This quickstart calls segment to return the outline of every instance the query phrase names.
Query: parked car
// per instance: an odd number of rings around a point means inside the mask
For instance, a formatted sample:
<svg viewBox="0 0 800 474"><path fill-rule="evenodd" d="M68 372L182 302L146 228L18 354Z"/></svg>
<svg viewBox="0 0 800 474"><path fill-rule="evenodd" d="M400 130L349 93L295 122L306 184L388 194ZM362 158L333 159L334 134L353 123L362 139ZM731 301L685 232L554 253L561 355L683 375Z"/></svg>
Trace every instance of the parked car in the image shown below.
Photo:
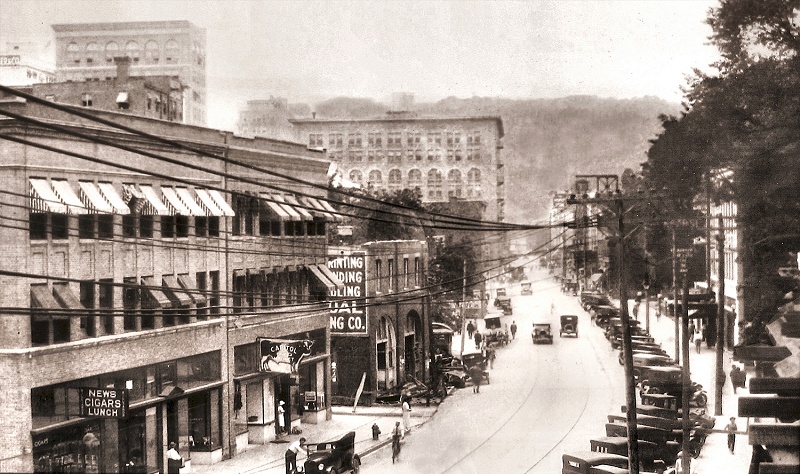
<svg viewBox="0 0 800 474"><path fill-rule="evenodd" d="M562 474L590 474L590 469L594 466L612 466L622 468L628 468L628 461L627 457L615 454L605 453L601 453L590 451L577 451L562 455Z"/></svg>
<svg viewBox="0 0 800 474"><path fill-rule="evenodd" d="M351 431L335 441L308 445L309 453L308 457L304 465L304 472L307 474L342 474L346 472L359 473L361 462L359 455L354 452L354 444L355 432Z"/></svg>
<svg viewBox="0 0 800 474"><path fill-rule="evenodd" d="M595 315L595 323L601 327L605 327L611 318L618 317L620 311L616 307L608 305L599 305L594 307Z"/></svg>
<svg viewBox="0 0 800 474"><path fill-rule="evenodd" d="M549 323L534 323L531 335L532 335L532 340L534 344L553 344L553 336L551 331L551 327Z"/></svg>

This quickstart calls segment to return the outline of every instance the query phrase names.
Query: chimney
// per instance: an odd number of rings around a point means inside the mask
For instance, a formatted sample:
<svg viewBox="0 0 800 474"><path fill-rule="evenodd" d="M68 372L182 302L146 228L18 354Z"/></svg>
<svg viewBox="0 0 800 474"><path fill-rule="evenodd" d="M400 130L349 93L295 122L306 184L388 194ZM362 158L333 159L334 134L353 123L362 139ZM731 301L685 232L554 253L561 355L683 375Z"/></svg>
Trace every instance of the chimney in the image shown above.
<svg viewBox="0 0 800 474"><path fill-rule="evenodd" d="M316 112L312 112L312 119L315 119L316 117Z"/></svg>
<svg viewBox="0 0 800 474"><path fill-rule="evenodd" d="M123 56L113 58L117 68L116 80L120 82L124 82L128 80L130 76L129 71L131 60L128 56Z"/></svg>

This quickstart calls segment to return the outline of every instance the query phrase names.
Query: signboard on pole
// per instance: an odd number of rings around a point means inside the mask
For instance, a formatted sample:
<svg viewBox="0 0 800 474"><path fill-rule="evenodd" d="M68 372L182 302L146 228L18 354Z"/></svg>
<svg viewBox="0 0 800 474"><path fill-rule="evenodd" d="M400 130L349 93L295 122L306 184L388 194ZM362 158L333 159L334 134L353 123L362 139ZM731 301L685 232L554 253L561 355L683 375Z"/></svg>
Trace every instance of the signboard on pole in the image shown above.
<svg viewBox="0 0 800 474"><path fill-rule="evenodd" d="M127 418L129 407L129 395L127 389L107 388L92 388L84 387L79 389L79 416L84 417L119 418Z"/></svg>
<svg viewBox="0 0 800 474"><path fill-rule="evenodd" d="M367 313L366 300L367 290L366 286L367 274L366 254L362 252L355 252L351 254L332 258L328 262L328 268L344 283L344 287L331 290L329 297L330 327L332 335L348 335L367 336Z"/></svg>

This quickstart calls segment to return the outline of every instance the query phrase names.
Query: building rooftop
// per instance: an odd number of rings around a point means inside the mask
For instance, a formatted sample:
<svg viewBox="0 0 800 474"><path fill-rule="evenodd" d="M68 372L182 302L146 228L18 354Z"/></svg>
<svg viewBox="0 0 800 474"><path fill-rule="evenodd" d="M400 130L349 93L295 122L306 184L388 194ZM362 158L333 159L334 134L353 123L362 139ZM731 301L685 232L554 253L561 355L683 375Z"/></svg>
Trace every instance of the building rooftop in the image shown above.
<svg viewBox="0 0 800 474"><path fill-rule="evenodd" d="M289 120L290 123L295 124L328 123L326 124L341 123L360 123L383 122L441 122L490 120L497 122L499 137L504 137L504 132L502 118L498 116L419 116L408 114L390 114L392 115L368 118L318 118L314 117L304 118L294 118Z"/></svg>

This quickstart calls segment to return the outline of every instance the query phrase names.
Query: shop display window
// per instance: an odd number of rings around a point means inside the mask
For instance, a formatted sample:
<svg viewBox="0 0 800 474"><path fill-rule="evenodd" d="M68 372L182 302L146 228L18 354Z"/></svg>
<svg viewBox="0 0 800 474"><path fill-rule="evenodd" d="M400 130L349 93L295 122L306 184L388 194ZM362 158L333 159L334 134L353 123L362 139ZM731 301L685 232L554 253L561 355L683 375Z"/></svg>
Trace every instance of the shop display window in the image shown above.
<svg viewBox="0 0 800 474"><path fill-rule="evenodd" d="M221 444L220 390L213 390L211 391L193 394L188 397L189 424L189 446L192 451L210 451L219 448Z"/></svg>

